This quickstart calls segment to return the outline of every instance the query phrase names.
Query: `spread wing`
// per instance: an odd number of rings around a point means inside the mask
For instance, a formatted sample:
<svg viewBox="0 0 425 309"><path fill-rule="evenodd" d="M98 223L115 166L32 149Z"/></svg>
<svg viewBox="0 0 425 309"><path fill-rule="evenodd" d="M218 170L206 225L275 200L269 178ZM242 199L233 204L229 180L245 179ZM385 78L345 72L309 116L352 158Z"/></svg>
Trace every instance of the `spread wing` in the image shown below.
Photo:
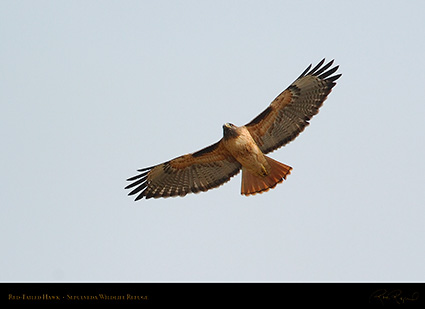
<svg viewBox="0 0 425 309"><path fill-rule="evenodd" d="M133 195L138 194L135 200L143 198L154 198L176 196L184 196L189 193L195 193L208 190L219 186L228 181L233 176L237 174L242 167L225 148L221 140L214 144L194 153L184 155L158 165L138 170L140 174L126 180L133 182L124 189L134 188L128 195Z"/></svg>
<svg viewBox="0 0 425 309"><path fill-rule="evenodd" d="M246 126L263 153L268 153L288 143L296 138L304 129L309 124L309 120L317 113L330 92L336 84L335 82L342 74L332 75L337 71L338 66L328 69L333 65L333 60L323 66L325 59L323 59L317 66L310 70L311 65L284 91L259 115L249 123Z"/></svg>

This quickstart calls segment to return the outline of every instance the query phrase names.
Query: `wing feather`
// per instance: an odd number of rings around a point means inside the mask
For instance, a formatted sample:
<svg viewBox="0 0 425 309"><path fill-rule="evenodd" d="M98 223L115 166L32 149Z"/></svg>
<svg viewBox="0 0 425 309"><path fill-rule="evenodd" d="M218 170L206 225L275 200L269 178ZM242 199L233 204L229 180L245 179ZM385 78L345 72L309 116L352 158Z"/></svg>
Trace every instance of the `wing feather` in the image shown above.
<svg viewBox="0 0 425 309"><path fill-rule="evenodd" d="M136 200L143 198L154 198L176 196L184 196L189 193L196 193L217 187L228 181L233 176L237 174L242 167L224 147L221 141L214 144L194 153L181 156L158 165L138 170L140 174L126 180L133 182L124 189L134 188L128 195L137 195Z"/></svg>
<svg viewBox="0 0 425 309"><path fill-rule="evenodd" d="M325 59L324 59L311 70L311 65L284 91L259 115L246 125L247 128L256 142L264 153L268 153L288 143L296 138L309 124L309 120L317 113L331 91L336 84L335 82L342 74L332 75L338 70L338 66L329 69L333 64L333 60L324 65Z"/></svg>

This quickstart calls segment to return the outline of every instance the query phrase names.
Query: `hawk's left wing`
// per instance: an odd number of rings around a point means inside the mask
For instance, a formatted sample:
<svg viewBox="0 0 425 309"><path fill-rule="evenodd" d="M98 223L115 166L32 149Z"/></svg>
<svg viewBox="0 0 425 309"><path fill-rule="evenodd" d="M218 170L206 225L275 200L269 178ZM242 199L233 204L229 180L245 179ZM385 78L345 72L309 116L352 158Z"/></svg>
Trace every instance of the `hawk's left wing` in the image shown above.
<svg viewBox="0 0 425 309"><path fill-rule="evenodd" d="M338 65L329 70L333 63L333 60L323 66L324 58L317 66L310 70L311 65L284 91L259 115L249 123L245 125L263 153L268 153L288 143L296 138L304 129L309 124L309 120L317 113L330 92L336 84L335 82L342 74L332 75L337 71Z"/></svg>

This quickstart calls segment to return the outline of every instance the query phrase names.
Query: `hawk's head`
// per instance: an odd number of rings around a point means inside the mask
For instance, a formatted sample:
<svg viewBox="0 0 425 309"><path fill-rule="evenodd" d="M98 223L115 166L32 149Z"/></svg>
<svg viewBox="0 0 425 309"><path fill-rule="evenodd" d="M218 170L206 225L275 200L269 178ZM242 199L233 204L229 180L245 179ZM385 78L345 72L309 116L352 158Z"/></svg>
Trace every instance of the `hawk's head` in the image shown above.
<svg viewBox="0 0 425 309"><path fill-rule="evenodd" d="M230 138L239 136L237 131L238 127L230 123L227 123L223 125L223 134L224 138Z"/></svg>

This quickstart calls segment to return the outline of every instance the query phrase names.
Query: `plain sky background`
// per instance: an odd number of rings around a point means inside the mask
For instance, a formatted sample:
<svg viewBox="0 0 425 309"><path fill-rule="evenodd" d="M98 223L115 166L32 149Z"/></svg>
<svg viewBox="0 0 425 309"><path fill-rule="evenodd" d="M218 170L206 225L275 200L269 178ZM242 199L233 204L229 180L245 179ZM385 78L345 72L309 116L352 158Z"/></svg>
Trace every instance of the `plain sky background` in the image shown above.
<svg viewBox="0 0 425 309"><path fill-rule="evenodd" d="M0 281L108 281L165 282L286 281L425 281L425 1L27 1L2 1L0 5L0 127L1 131L0 174L1 231ZM133 201L125 189L127 178L136 174L136 169L154 165L212 144L222 138L222 124L226 122L243 125L255 117L311 63L315 64L325 57L339 64L342 77L309 127L292 143L270 154L272 158L292 166L293 171L286 181L267 193L250 197L240 196L240 174L218 189L181 198Z"/></svg>

